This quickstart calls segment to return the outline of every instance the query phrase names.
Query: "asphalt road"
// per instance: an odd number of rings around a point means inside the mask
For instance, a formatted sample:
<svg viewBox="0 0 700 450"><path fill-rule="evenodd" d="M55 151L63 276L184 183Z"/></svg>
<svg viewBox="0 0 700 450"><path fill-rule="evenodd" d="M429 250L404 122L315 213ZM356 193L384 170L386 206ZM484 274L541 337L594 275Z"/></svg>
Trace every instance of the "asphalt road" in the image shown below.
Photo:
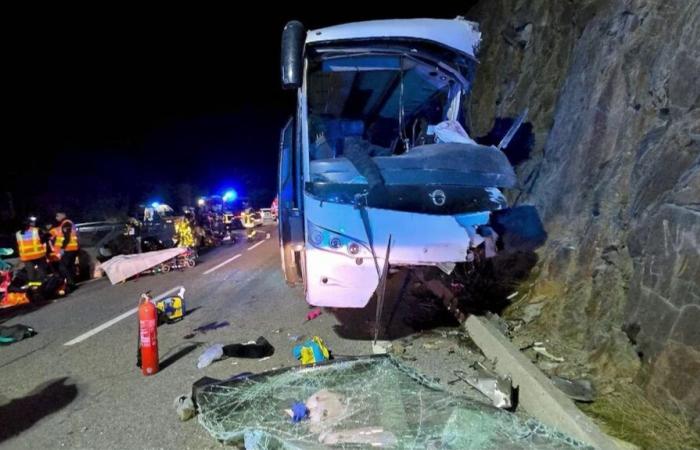
<svg viewBox="0 0 700 450"><path fill-rule="evenodd" d="M336 321L329 313L305 324L305 316L309 309L303 299L303 291L286 286L281 275L276 232L270 227L270 238L255 242L221 247L202 255L196 267L179 272L144 277L113 286L105 279L88 282L70 296L8 319L0 317L4 325L20 323L35 327L37 336L0 348L0 448L221 448L195 420L180 422L172 405L176 396L190 392L192 383L203 376L226 378L241 372L258 372L277 367L297 365L290 351L294 345L289 336L321 335L336 355L354 355L371 353L368 341L342 339L331 330ZM183 284L189 314L180 322L159 327L161 371L156 376L144 377L135 365L137 329L137 315L127 313L137 305L140 293L150 291L156 295ZM208 344L245 342L264 335L276 349L275 354L267 360L225 359L201 370L196 367L197 358Z"/></svg>

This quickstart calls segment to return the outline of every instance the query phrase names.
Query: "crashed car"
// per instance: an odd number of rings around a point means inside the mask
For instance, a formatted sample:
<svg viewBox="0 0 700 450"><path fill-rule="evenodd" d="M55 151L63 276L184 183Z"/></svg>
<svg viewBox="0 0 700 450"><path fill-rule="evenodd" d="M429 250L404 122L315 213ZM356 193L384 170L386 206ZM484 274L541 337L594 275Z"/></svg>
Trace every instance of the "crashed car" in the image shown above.
<svg viewBox="0 0 700 450"><path fill-rule="evenodd" d="M474 141L462 126L462 102L471 89L481 35L476 23L459 18L453 20L437 19L384 20L345 24L306 32L301 22L289 22L282 33L282 87L297 90L297 113L281 132L279 173L279 230L283 272L289 284L304 284L307 302L316 306L361 308L367 305L391 267L452 266L494 256L502 242L503 227L499 226L498 213L509 209L501 188L514 188L517 178L501 146L483 146Z"/></svg>

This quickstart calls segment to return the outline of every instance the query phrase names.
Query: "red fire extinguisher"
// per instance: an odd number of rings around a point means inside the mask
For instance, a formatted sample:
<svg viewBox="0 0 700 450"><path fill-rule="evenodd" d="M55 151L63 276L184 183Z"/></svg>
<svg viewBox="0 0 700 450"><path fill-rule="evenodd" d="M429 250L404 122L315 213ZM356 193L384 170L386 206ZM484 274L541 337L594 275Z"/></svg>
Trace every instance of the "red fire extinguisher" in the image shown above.
<svg viewBox="0 0 700 450"><path fill-rule="evenodd" d="M149 295L146 293L141 295L138 311L139 329L139 351L137 357L144 376L152 375L158 372L159 368L159 364L157 334L157 309L151 300Z"/></svg>

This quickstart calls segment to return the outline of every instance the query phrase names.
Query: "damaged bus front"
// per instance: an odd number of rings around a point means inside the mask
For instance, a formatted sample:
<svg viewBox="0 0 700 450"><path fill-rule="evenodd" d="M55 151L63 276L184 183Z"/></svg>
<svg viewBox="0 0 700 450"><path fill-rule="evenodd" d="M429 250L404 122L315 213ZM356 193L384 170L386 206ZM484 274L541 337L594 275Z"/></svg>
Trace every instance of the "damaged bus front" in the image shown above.
<svg viewBox="0 0 700 450"><path fill-rule="evenodd" d="M507 208L501 189L515 186L515 174L501 148L478 145L462 128L462 102L470 90L476 64L475 53L481 39L477 24L458 18L453 20L433 19L387 20L346 24L307 32L299 22L289 22L282 34L282 81L284 88L297 90L297 112L282 131L279 170L279 225L283 270L289 284L303 283L309 304L330 307L364 307L381 284L390 267L438 266L448 271L456 264L471 264L475 259L491 257L497 252L498 234L492 225L494 212Z"/></svg>

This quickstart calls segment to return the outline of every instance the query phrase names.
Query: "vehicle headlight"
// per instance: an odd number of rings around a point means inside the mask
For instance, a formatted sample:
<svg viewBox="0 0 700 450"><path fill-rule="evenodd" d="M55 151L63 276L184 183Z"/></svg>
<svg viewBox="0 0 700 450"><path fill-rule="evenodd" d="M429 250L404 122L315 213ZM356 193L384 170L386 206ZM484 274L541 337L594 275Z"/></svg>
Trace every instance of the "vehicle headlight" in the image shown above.
<svg viewBox="0 0 700 450"><path fill-rule="evenodd" d="M367 245L362 242L349 237L315 225L307 221L307 230L310 244L319 249L345 255L349 257L358 258L362 258L371 257L371 252Z"/></svg>

